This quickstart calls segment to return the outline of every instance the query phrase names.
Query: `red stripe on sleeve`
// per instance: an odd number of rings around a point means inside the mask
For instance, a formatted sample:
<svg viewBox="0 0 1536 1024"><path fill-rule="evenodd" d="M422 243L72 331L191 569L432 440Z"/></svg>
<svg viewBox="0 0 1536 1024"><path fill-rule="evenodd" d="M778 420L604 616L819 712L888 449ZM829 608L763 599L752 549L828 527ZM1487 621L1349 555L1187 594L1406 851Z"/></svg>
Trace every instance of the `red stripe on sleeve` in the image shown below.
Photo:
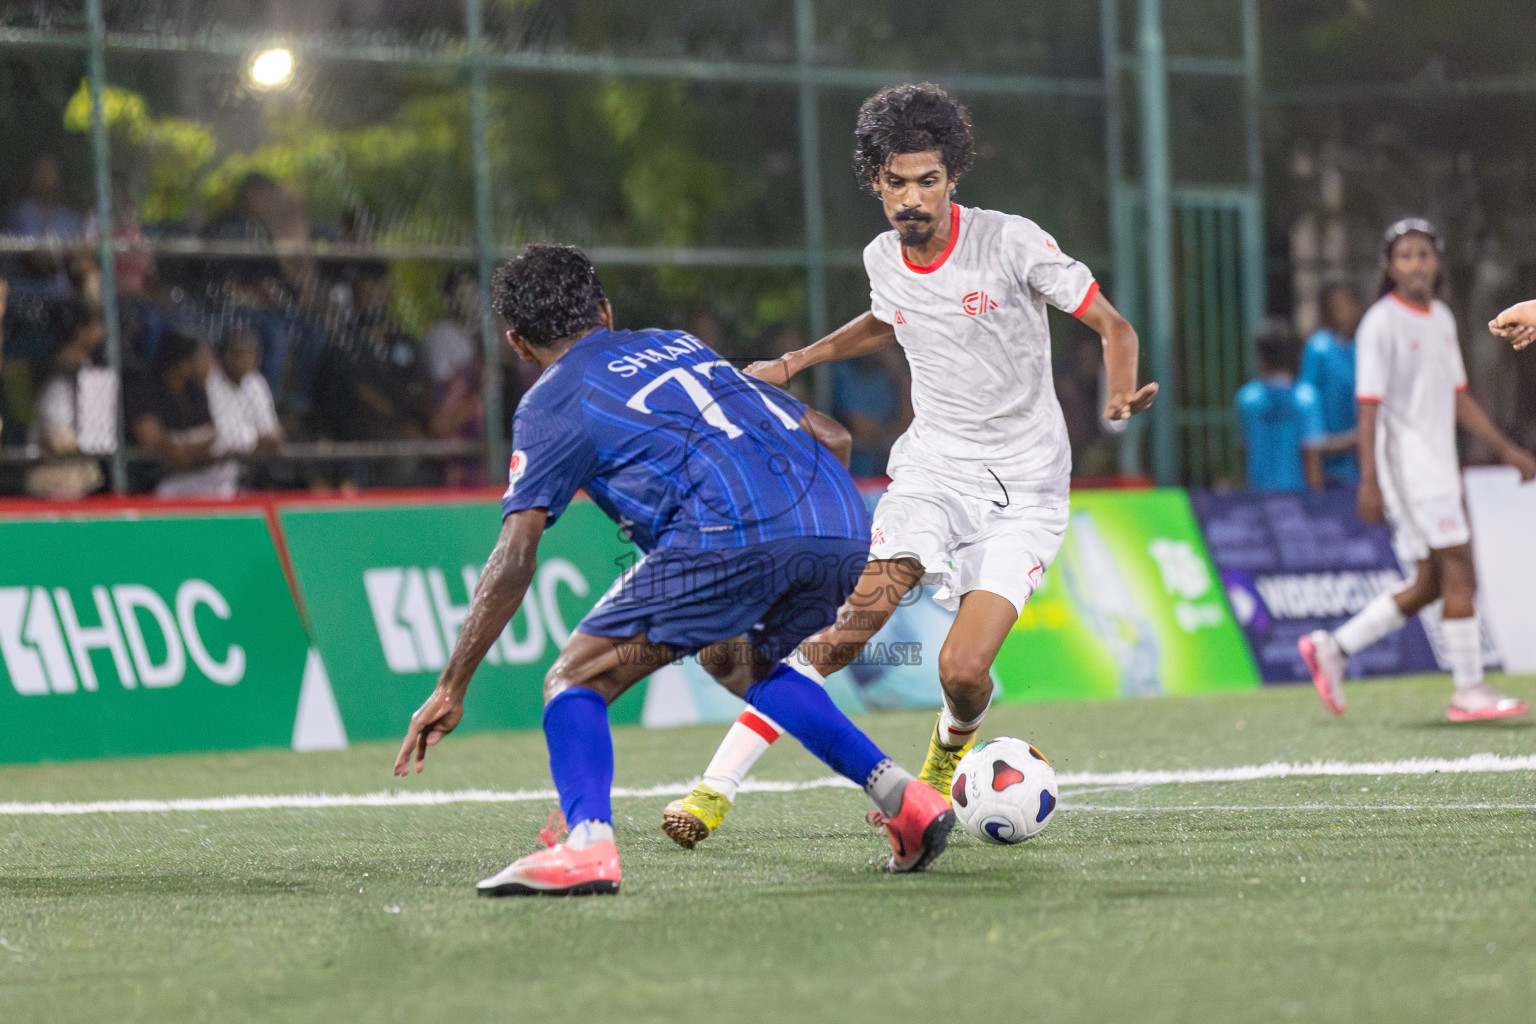
<svg viewBox="0 0 1536 1024"><path fill-rule="evenodd" d="M1078 306L1072 313L1075 318L1081 318L1088 309L1094 298L1100 291L1100 285L1096 280L1091 283L1084 297Z"/></svg>
<svg viewBox="0 0 1536 1024"><path fill-rule="evenodd" d="M741 713L736 721L752 730L768 743L772 744L782 734L750 709Z"/></svg>
<svg viewBox="0 0 1536 1024"><path fill-rule="evenodd" d="M1379 404L1381 400L1379 396L1373 396L1359 395L1357 398L1357 402L1365 404Z"/></svg>

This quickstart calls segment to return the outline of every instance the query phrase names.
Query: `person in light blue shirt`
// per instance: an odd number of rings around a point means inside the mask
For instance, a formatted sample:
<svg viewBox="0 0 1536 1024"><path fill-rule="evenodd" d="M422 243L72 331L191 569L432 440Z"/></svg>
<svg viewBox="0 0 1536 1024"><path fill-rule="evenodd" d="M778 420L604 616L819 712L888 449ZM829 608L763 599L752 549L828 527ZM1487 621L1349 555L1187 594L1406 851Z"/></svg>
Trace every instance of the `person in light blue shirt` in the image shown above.
<svg viewBox="0 0 1536 1024"><path fill-rule="evenodd" d="M1355 348L1354 336L1364 311L1355 290L1346 284L1335 282L1324 287L1321 303L1324 324L1306 341L1298 380L1316 389L1326 438L1312 449L1307 466L1309 481L1317 487L1319 479L1325 484L1358 484L1359 470L1356 451Z"/></svg>
<svg viewBox="0 0 1536 1024"><path fill-rule="evenodd" d="M1317 389L1306 383L1296 383L1295 372L1297 345L1293 333L1282 323L1268 324L1255 342L1261 375L1240 388L1235 399L1243 434L1247 457L1247 483L1251 490L1289 492L1306 490L1309 482L1305 464L1326 437Z"/></svg>

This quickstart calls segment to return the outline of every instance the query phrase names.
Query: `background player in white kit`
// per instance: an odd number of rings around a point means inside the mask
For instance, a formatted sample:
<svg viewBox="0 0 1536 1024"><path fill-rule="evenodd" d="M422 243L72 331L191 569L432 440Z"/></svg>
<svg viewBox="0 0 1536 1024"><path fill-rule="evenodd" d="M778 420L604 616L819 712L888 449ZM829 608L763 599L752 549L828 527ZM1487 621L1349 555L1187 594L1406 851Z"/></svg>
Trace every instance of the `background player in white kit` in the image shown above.
<svg viewBox="0 0 1536 1024"><path fill-rule="evenodd" d="M893 231L878 236L863 252L871 287L871 310L821 340L773 361L754 364L746 372L785 387L795 374L820 363L856 358L897 341L911 364L913 423L892 448L888 470L892 483L876 508L869 565L834 625L803 643L790 660L802 673L823 679L852 661L908 592L922 582L941 585L935 600L958 613L937 660L944 701L920 778L947 795L955 764L970 747L992 697L992 661L1060 548L1068 520L1070 457L1066 427L1053 387L1046 303L1073 314L1102 336L1108 379L1105 418L1119 421L1152 405L1158 385L1136 386L1138 341L1132 326L1104 299L1089 268L1063 253L1049 234L1027 218L955 205L951 194L973 160L973 140L968 113L939 88L927 83L884 89L862 104L855 132L855 171L861 186L879 198ZM718 827L747 771L781 731L749 708L731 729L696 790L664 811L664 831L687 848Z"/></svg>
<svg viewBox="0 0 1536 1024"><path fill-rule="evenodd" d="M1527 482L1536 477L1536 460L1499 431L1469 393L1454 317L1437 295L1440 271L1438 234L1426 220L1406 219L1391 226L1384 237L1381 297L1366 314L1357 332L1357 395L1359 406L1360 515L1369 522L1388 522L1400 561L1416 563L1415 578L1400 590L1381 594L1335 632L1317 631L1300 640L1300 649L1324 703L1337 715L1346 709L1341 683L1349 657L1397 629L1436 598L1444 598L1443 647L1456 685L1447 717L1456 723L1522 715L1529 705L1484 683L1481 637L1474 601L1476 583L1456 445L1457 423L1488 445Z"/></svg>

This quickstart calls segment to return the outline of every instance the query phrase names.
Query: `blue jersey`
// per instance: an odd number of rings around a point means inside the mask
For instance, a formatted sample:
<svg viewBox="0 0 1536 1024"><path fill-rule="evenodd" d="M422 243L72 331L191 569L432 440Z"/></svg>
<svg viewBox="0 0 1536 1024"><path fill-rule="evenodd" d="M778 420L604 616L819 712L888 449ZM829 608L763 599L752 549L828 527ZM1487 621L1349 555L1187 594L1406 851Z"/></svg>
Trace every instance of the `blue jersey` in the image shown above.
<svg viewBox="0 0 1536 1024"><path fill-rule="evenodd" d="M798 537L869 539L870 521L861 496L845 468L798 424L807 411L798 399L744 374L697 339L681 331L597 331L580 340L543 372L519 403L514 420L510 482L502 503L503 513L545 507L552 525L580 488L645 552L658 548L714 550Z"/></svg>
<svg viewBox="0 0 1536 1024"><path fill-rule="evenodd" d="M1309 385L1271 379L1258 379L1246 383L1237 393L1236 403L1247 452L1247 481L1250 488L1263 491L1302 491L1307 486L1302 455L1302 444L1320 439L1324 434L1316 390Z"/></svg>
<svg viewBox="0 0 1536 1024"><path fill-rule="evenodd" d="M1342 338L1327 328L1321 328L1310 337L1305 344L1298 380L1316 389L1323 426L1327 433L1334 434L1354 430L1357 421L1355 351L1353 340ZM1329 481L1357 484L1359 478L1358 461L1354 450L1325 456L1324 469Z"/></svg>

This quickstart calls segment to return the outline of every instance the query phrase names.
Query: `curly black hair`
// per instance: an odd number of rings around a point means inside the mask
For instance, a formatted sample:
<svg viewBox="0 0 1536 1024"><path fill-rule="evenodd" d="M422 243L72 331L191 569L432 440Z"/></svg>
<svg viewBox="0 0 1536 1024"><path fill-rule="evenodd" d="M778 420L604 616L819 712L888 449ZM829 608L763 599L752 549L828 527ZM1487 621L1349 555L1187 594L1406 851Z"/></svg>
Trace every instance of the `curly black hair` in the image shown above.
<svg viewBox="0 0 1536 1024"><path fill-rule="evenodd" d="M592 264L578 247L545 243L534 243L527 245L521 253L498 266L493 279L492 307L514 332L531 345L544 346L602 325L601 304L608 298Z"/></svg>
<svg viewBox="0 0 1536 1024"><path fill-rule="evenodd" d="M885 88L870 97L861 105L855 128L854 170L861 188L872 193L876 191L875 182L893 154L938 151L951 180L957 179L971 168L974 156L974 141L969 111L935 84L925 82Z"/></svg>

